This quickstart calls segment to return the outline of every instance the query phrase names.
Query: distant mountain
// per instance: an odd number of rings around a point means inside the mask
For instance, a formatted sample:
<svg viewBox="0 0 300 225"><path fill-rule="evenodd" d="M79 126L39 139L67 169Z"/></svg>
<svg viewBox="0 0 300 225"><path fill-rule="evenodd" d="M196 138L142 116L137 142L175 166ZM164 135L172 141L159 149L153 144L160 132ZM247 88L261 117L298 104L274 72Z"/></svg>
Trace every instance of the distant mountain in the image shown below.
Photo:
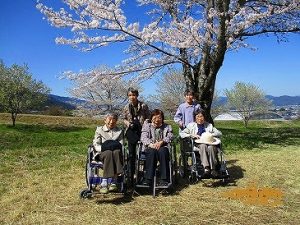
<svg viewBox="0 0 300 225"><path fill-rule="evenodd" d="M300 105L300 96L289 96L285 95L277 97L272 96L270 95L266 95L266 98L272 101L272 103L276 106L294 105Z"/></svg>
<svg viewBox="0 0 300 225"><path fill-rule="evenodd" d="M72 110L76 109L76 106L80 104L85 103L85 102L86 101L75 98L67 97L58 96L58 95L49 94L48 97L48 98L45 104L47 106L58 106L68 110Z"/></svg>
<svg viewBox="0 0 300 225"><path fill-rule="evenodd" d="M300 105L300 96L288 96L286 95L277 97L270 95L266 95L266 98L272 101L273 105L276 106L296 105ZM214 104L217 105L223 105L227 103L227 97L219 97L218 101Z"/></svg>
<svg viewBox="0 0 300 225"><path fill-rule="evenodd" d="M50 94L47 101L45 105L50 106L59 106L65 109L71 110L75 109L77 105L83 104L87 102L86 101L79 99L71 97L64 97L56 95ZM270 95L266 95L266 98L272 101L274 106L298 105L300 105L300 96L288 96L286 95L277 97ZM217 101L216 105L222 105L226 104L228 98L224 97L219 97L218 101ZM160 108L160 104L153 102L148 102L146 101L149 106L149 108L153 109L156 108Z"/></svg>

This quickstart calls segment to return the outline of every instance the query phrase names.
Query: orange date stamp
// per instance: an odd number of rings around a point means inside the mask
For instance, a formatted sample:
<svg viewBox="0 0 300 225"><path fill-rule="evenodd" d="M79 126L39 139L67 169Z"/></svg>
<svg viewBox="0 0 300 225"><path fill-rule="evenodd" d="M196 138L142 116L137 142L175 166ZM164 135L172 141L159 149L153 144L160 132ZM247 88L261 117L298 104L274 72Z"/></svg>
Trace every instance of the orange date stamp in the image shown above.
<svg viewBox="0 0 300 225"><path fill-rule="evenodd" d="M246 188L236 188L232 190L227 191L221 194L224 197L226 197L230 199L239 200L247 204L256 205L269 206L274 207L283 205L283 200L284 192L277 188L268 188L270 187L259 188L255 182L251 182Z"/></svg>

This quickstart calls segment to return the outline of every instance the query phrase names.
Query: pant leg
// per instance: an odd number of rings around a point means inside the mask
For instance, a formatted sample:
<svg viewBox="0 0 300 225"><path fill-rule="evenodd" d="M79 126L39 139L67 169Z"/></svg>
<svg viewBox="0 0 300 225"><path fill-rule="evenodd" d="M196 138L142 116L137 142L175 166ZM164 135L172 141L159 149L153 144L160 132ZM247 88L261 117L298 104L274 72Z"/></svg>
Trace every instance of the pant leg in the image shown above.
<svg viewBox="0 0 300 225"><path fill-rule="evenodd" d="M145 178L148 179L153 179L155 170L157 165L157 150L155 149L150 148L146 149L146 171Z"/></svg>
<svg viewBox="0 0 300 225"><path fill-rule="evenodd" d="M122 158L121 150L117 149L119 150L115 150L111 153L113 154L114 170L115 174L121 174L123 173L123 169Z"/></svg>
<svg viewBox="0 0 300 225"><path fill-rule="evenodd" d="M129 159L129 160L131 172L131 179L133 183L134 173L135 175L135 170L136 154L136 149L137 143L132 143L128 142Z"/></svg>
<svg viewBox="0 0 300 225"><path fill-rule="evenodd" d="M162 147L158 150L158 158L160 165L160 177L161 179L165 179L169 180L169 175L170 171L169 164L169 150L166 146Z"/></svg>
<svg viewBox="0 0 300 225"><path fill-rule="evenodd" d="M103 163L103 177L106 178L113 177L114 175L114 168L113 155L112 151L108 150L105 151L100 153L100 159Z"/></svg>
<svg viewBox="0 0 300 225"><path fill-rule="evenodd" d="M215 170L216 169L217 159L217 147L212 145L208 145L207 150L208 157L211 170Z"/></svg>
<svg viewBox="0 0 300 225"><path fill-rule="evenodd" d="M201 159L201 162L204 168L207 167L209 167L209 162L206 149L207 149L207 145L205 144L200 144L199 146L198 144L196 148L198 149Z"/></svg>

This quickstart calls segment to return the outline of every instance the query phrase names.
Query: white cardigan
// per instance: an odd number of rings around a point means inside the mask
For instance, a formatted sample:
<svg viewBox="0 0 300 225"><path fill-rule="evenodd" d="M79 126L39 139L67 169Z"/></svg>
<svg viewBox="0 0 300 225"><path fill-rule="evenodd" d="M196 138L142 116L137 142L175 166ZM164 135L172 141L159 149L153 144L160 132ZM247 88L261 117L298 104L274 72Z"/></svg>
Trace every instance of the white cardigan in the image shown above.
<svg viewBox="0 0 300 225"><path fill-rule="evenodd" d="M196 135L198 131L198 127L196 122L191 122L193 123L189 123L186 128L179 133L180 137L183 138L190 137L192 135ZM204 124L205 132L209 132L210 133L215 137L221 137L222 135L222 133L214 127L213 126L212 124L205 122Z"/></svg>

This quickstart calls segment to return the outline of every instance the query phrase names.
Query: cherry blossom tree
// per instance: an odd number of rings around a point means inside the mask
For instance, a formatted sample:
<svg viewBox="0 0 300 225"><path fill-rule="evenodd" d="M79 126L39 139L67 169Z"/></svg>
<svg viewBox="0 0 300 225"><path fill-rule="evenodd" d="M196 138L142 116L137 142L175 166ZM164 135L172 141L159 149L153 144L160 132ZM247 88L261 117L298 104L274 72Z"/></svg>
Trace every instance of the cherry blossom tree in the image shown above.
<svg viewBox="0 0 300 225"><path fill-rule="evenodd" d="M139 6L150 10L147 15L141 15L141 17L148 19L149 23L141 23L133 19L136 15L126 15L124 10L127 3L123 0L63 0L66 7L56 10L38 2L37 7L48 19L52 25L61 28L70 28L74 34L73 38L65 37L57 37L56 42L62 44L67 44L85 51L88 51L112 44L120 44L124 43L129 45L125 53L129 56L116 66L113 74L108 71L101 71L102 74L111 75L123 75L134 74L137 80L149 79L170 64L181 64L186 86L194 90L201 105L211 120L210 111L215 87L215 83L218 72L222 65L226 53L230 50L237 50L243 47L249 47L246 41L250 37L265 34L276 34L279 41L288 33L295 33L300 31L300 0L135 0ZM144 12L144 10L138 10L136 14Z"/></svg>
<svg viewBox="0 0 300 225"><path fill-rule="evenodd" d="M113 73L112 69L106 66L100 66L88 71L83 71L76 73L71 71L67 71L63 73L63 78L67 78L72 81L73 85L69 90L69 93L73 96L80 99L85 100L85 103L78 106L80 114L89 115L94 115L108 111L120 112L124 106L127 101L127 93L128 87L135 87L140 89L138 84L131 81L127 81L120 76L116 76L106 75L101 73L103 70L108 71L112 71L109 73Z"/></svg>

